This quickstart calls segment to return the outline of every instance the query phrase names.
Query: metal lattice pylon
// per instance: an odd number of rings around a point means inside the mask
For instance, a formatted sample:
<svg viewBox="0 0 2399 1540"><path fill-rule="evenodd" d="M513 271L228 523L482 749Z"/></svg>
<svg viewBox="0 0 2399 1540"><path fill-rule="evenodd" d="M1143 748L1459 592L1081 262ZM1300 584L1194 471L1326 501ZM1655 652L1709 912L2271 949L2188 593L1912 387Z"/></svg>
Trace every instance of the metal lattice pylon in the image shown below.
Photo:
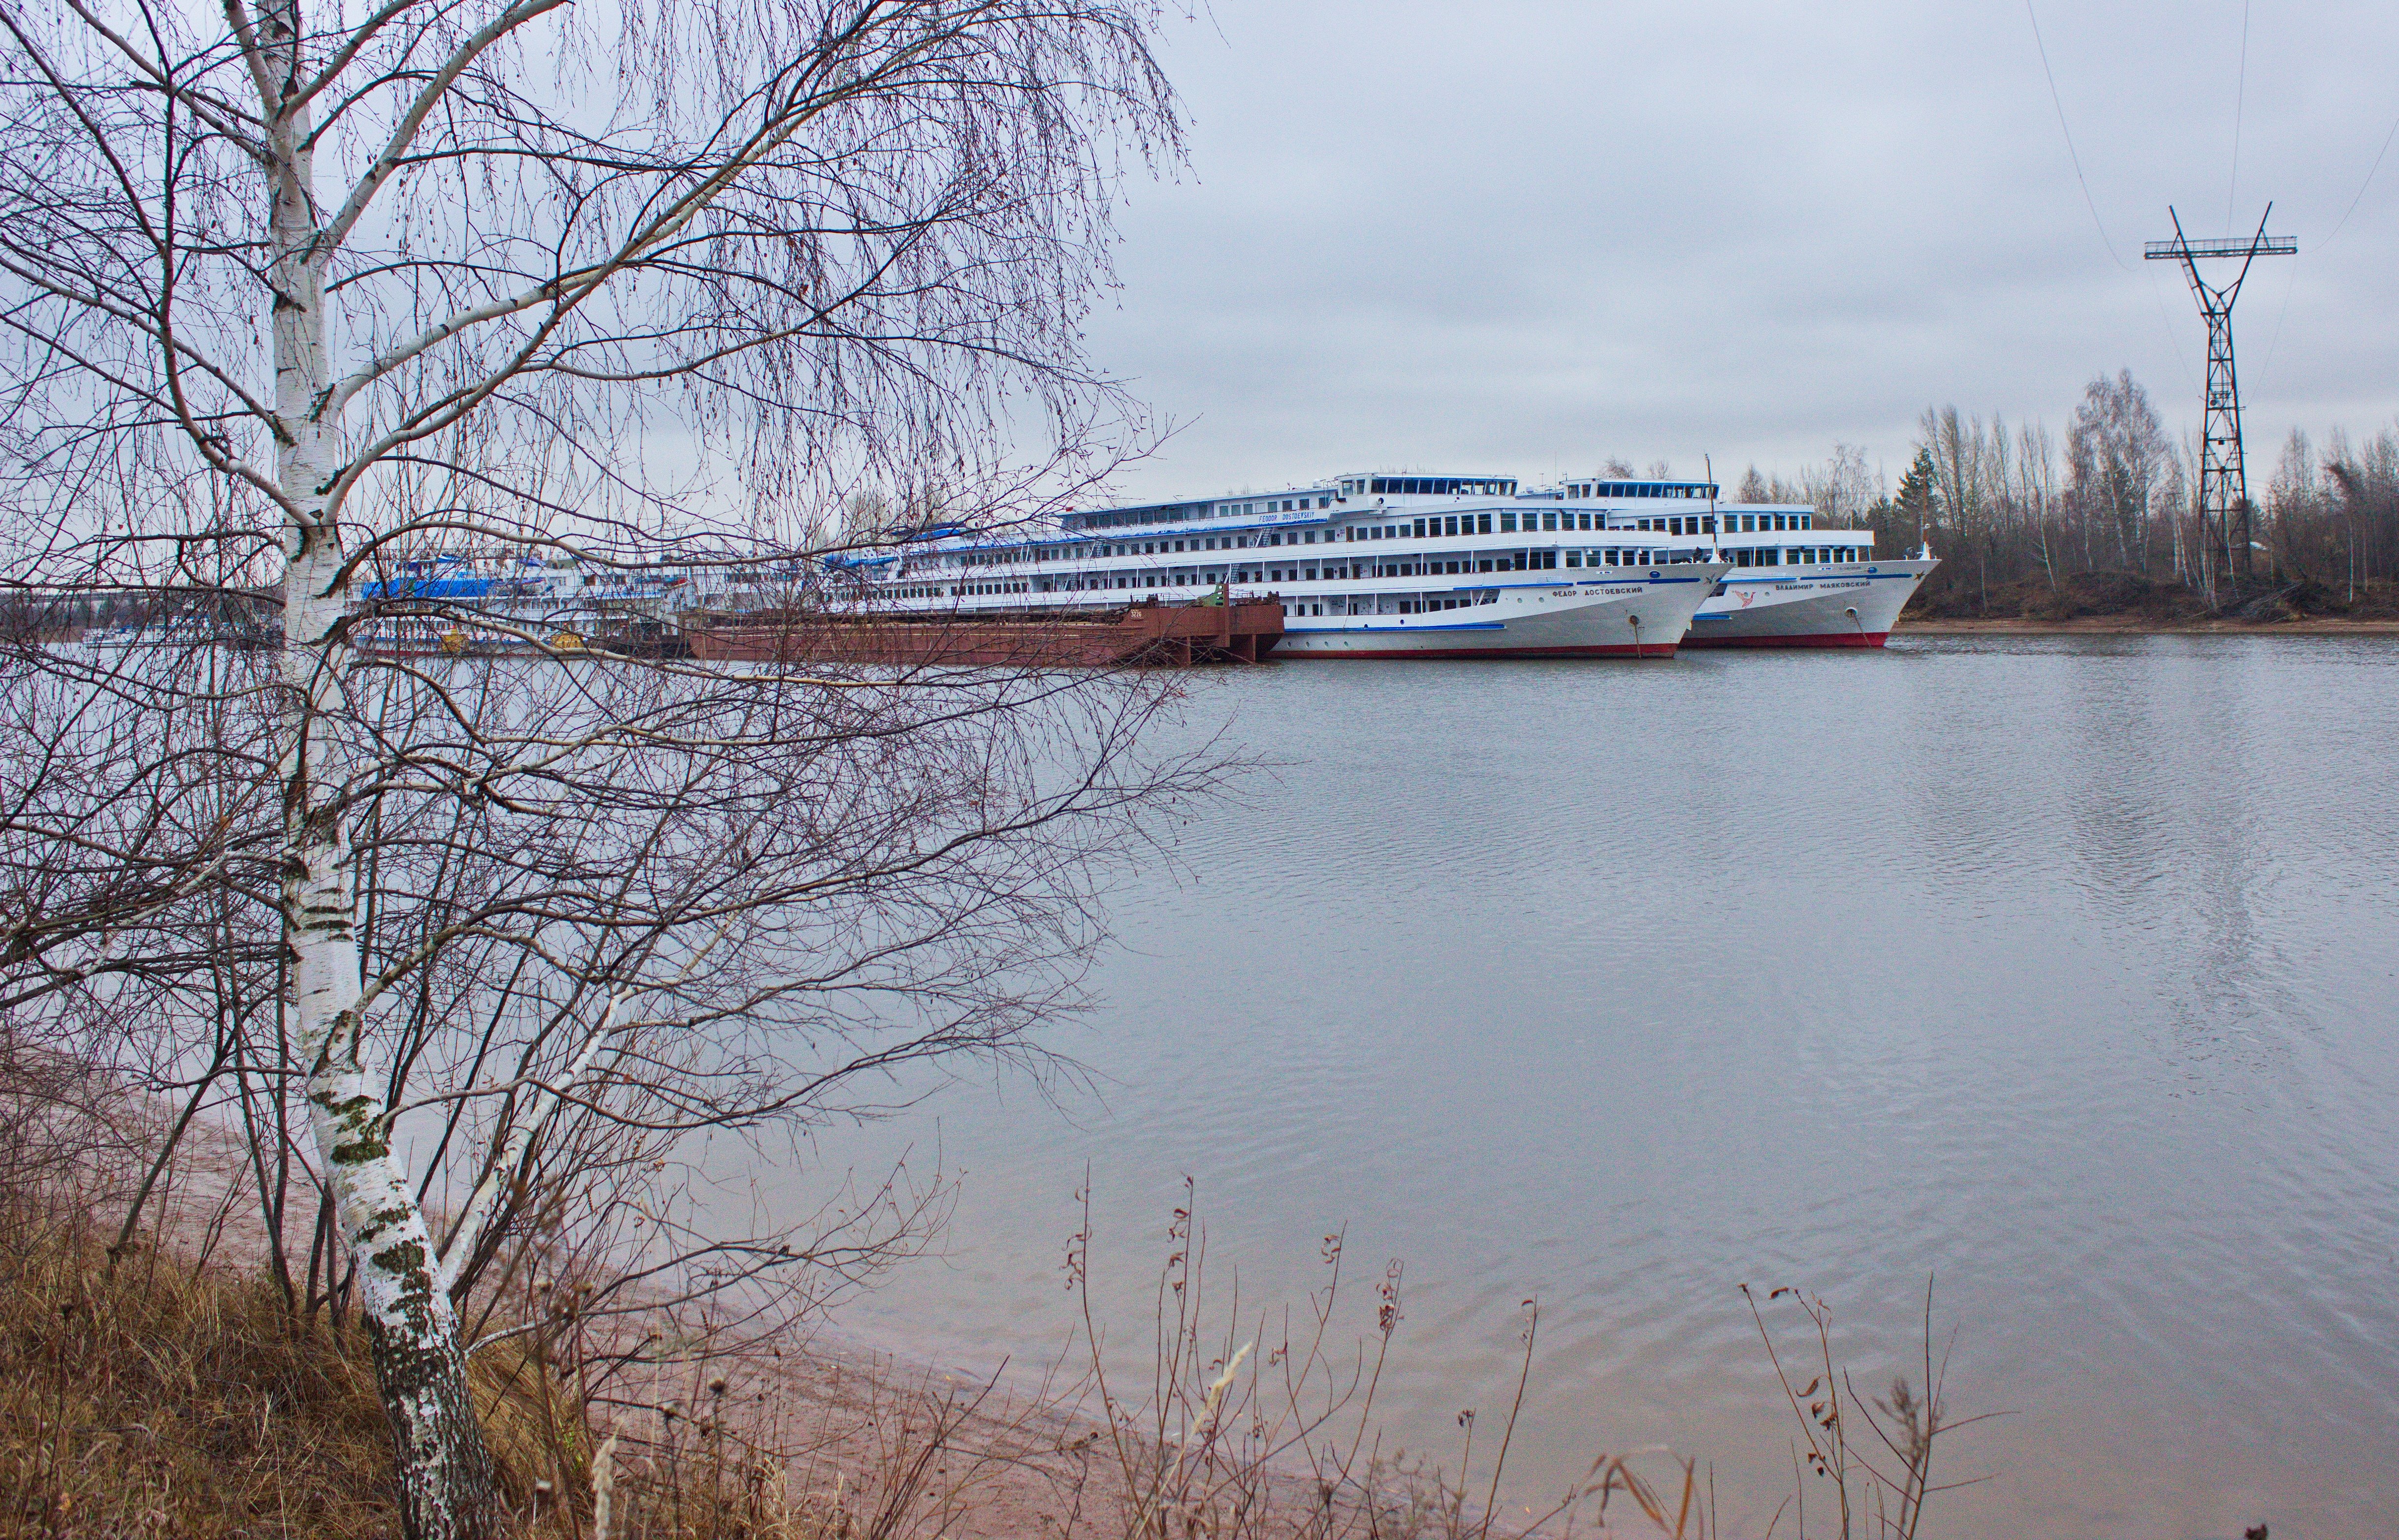
<svg viewBox="0 0 2399 1540"><path fill-rule="evenodd" d="M2230 312L2251 263L2257 256L2296 254L2295 239L2265 236L2265 216L2254 236L2245 240L2189 241L2170 205L2176 234L2173 240L2148 243L2145 258L2180 262L2208 326L2208 359L2201 453L2200 510L2204 528L2225 548L2229 568L2239 583L2251 577L2252 537ZM2228 285L2210 285L2202 277L2198 264L2201 260L2239 258L2241 266Z"/></svg>

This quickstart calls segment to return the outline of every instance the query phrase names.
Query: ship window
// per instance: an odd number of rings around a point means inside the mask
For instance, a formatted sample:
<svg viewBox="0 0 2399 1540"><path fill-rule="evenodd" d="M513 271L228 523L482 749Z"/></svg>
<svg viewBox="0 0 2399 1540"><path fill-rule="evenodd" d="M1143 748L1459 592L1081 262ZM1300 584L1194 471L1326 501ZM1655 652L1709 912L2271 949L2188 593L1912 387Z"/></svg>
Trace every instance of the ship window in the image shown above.
<svg viewBox="0 0 2399 1540"><path fill-rule="evenodd" d="M1812 530L1812 514L1804 514L1799 516L1799 528L1806 530Z"/></svg>
<svg viewBox="0 0 2399 1540"><path fill-rule="evenodd" d="M1565 567L1578 568L1582 565L1582 552L1570 550L1565 553Z"/></svg>
<svg viewBox="0 0 2399 1540"><path fill-rule="evenodd" d="M1426 520L1420 519L1413 521L1411 528L1411 534L1413 538L1422 538L1426 536Z"/></svg>
<svg viewBox="0 0 2399 1540"><path fill-rule="evenodd" d="M1516 533L1517 516L1513 511L1502 511L1499 516L1499 528L1501 533Z"/></svg>
<svg viewBox="0 0 2399 1540"><path fill-rule="evenodd" d="M1485 534L1493 533L1492 522L1492 515L1486 512L1475 516L1475 533Z"/></svg>
<svg viewBox="0 0 2399 1540"><path fill-rule="evenodd" d="M1554 532L1558 529L1557 513L1553 510L1544 510L1541 515L1541 527L1544 532Z"/></svg>

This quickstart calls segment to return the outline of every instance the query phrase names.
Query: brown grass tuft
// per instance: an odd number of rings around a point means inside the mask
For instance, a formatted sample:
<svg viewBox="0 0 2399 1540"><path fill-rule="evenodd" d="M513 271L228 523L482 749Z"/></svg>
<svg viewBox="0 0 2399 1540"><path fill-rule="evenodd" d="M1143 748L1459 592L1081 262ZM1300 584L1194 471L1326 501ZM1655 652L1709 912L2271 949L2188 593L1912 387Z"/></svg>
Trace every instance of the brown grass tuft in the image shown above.
<svg viewBox="0 0 2399 1540"><path fill-rule="evenodd" d="M99 1242L83 1225L34 1222L0 1250L0 1535L380 1536L395 1530L390 1449L362 1344L340 1344L323 1325L301 1326L265 1287L207 1272L196 1276L156 1253L128 1258L112 1270Z"/></svg>

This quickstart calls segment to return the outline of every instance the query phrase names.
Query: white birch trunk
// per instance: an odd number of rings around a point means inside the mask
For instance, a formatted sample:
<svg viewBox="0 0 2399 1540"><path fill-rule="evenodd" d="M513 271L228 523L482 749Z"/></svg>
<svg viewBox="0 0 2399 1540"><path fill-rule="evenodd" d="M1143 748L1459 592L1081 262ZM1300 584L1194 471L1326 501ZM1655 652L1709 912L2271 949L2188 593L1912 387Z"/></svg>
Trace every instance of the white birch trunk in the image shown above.
<svg viewBox="0 0 2399 1540"><path fill-rule="evenodd" d="M370 1335L379 1390L392 1430L405 1534L412 1540L486 1540L500 1528L494 1468L473 1407L454 1306L439 1277L430 1235L405 1167L391 1150L384 1100L363 1060L357 900L341 787L340 720L350 644L341 626L347 597L339 532L328 515L329 491L338 470L339 426L328 418L327 393L332 379L324 296L325 250L319 241L308 112L269 104L274 138L272 309L279 488L291 503L284 587L285 834L282 895L293 953L294 1006L303 1054L311 1067L306 1101L344 1249L356 1267L357 1301ZM287 89L296 63L295 12L285 3L264 13L273 86Z"/></svg>

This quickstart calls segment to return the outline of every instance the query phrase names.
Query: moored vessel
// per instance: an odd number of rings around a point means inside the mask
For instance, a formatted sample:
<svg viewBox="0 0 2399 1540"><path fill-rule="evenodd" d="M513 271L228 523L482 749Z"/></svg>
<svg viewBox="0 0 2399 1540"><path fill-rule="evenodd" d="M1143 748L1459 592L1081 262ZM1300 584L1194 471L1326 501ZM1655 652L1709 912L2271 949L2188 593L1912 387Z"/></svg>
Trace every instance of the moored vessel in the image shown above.
<svg viewBox="0 0 2399 1540"><path fill-rule="evenodd" d="M1734 564L1696 615L1687 645L1697 647L1804 648L1876 648L1883 646L1901 611L1938 562L1926 548L1914 557L1877 558L1870 529L1816 529L1813 510L1802 506L1727 506L1717 514L1719 551Z"/></svg>
<svg viewBox="0 0 2399 1540"><path fill-rule="evenodd" d="M1245 601L1164 603L1154 598L1105 611L1046 610L957 612L843 613L799 607L683 615L680 633L693 656L706 661L806 662L914 667L953 666L1044 668L1257 662L1270 653L1285 632L1284 608L1271 597Z"/></svg>

